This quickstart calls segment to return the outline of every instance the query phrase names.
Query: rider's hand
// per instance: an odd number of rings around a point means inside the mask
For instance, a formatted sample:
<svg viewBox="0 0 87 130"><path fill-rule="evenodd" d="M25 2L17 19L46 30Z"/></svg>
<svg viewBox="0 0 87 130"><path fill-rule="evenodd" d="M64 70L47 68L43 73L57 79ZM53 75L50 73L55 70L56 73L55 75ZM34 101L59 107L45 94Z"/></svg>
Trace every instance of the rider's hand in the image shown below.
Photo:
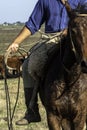
<svg viewBox="0 0 87 130"><path fill-rule="evenodd" d="M67 0L61 0L62 3L65 4Z"/></svg>
<svg viewBox="0 0 87 130"><path fill-rule="evenodd" d="M7 51L10 51L12 53L18 52L17 51L19 47L20 46L16 43L12 43L7 49Z"/></svg>

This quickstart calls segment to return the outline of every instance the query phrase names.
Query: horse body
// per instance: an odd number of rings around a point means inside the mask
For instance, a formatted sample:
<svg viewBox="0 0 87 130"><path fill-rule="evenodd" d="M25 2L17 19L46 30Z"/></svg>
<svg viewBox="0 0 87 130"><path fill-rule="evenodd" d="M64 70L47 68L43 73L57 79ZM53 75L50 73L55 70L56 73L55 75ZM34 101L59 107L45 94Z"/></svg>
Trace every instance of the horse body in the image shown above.
<svg viewBox="0 0 87 130"><path fill-rule="evenodd" d="M75 17L69 24L69 28L68 33L67 40L65 40L61 47L56 54L51 62L51 64L49 65L45 80L44 79L45 82L42 88L41 89L43 88L42 92L40 92L41 99L43 104L45 107L47 114L47 118L49 129L50 130L86 130L86 123L87 107L86 102L87 104L87 74L82 71L85 70L86 70L87 60L87 40L86 35L87 37L87 31L85 30L87 27L87 18L83 17Z"/></svg>
<svg viewBox="0 0 87 130"><path fill-rule="evenodd" d="M50 67L47 74L44 86L43 85L44 94L42 98L42 101L44 96L44 100L43 103L46 109L47 114L48 124L50 130L61 130L61 126L63 130L83 130L86 120L86 114L87 106L86 108L87 96L87 78L86 74L81 72L81 66L80 66L76 63L74 57L72 62L70 62L69 67L69 72L66 71L63 64L61 64L61 62L60 53L59 53ZM69 54L66 54L70 57L66 57L72 60L72 56L69 49ZM75 65L72 64L73 61ZM68 50L67 51L68 53Z"/></svg>

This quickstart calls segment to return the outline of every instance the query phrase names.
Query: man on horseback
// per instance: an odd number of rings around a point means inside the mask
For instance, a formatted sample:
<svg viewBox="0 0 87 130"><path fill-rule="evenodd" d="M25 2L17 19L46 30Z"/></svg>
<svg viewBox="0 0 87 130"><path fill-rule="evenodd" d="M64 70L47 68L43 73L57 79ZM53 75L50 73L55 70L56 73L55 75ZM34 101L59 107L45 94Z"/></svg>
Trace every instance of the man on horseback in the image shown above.
<svg viewBox="0 0 87 130"><path fill-rule="evenodd" d="M18 50L19 46L23 40L32 35L37 31L38 31L43 23L45 23L45 32L46 32L48 36L54 36L60 32L61 32L62 36L64 36L64 38L67 34L68 22L69 20L67 12L64 5L66 1L67 0L38 0L38 1L29 19L25 24L24 28L22 30L13 42L8 48L7 51L10 50L12 51L10 52L15 52ZM24 117L20 120L15 123L18 125L25 125L31 122L37 122L41 121L41 118L39 112L37 101L37 94L34 95L35 97L32 104L32 102L31 102L33 91L35 86L38 86L39 79L40 79L43 73L44 67L48 58L48 51L59 42L60 38L59 40L58 34L54 39L46 40L45 42L41 41L41 46L39 47L34 48L34 50L28 58L24 61L23 66L23 74L22 72L23 77L24 89L25 97L25 101L27 109L27 110ZM81 5L85 5L83 4L87 3L87 0L77 0L79 1L73 0L68 0L69 3L74 10L79 4ZM42 44L43 43L45 44Z"/></svg>

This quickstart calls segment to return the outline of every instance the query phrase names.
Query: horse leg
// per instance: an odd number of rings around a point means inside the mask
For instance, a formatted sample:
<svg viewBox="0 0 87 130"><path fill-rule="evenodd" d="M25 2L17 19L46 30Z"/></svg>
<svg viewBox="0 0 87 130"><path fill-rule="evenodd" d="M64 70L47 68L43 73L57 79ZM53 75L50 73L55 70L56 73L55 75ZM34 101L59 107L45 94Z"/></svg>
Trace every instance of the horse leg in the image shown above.
<svg viewBox="0 0 87 130"><path fill-rule="evenodd" d="M47 118L49 130L62 130L62 128L60 124L60 120L59 122L58 117L51 112L47 112Z"/></svg>
<svg viewBox="0 0 87 130"><path fill-rule="evenodd" d="M84 113L81 113L77 115L73 122L74 124L74 126L75 130L86 130L86 115L85 117ZM79 117L80 117L80 118L79 119Z"/></svg>
<svg viewBox="0 0 87 130"><path fill-rule="evenodd" d="M72 126L71 127L71 122L68 120L67 119L63 119L62 122L62 126L63 130L71 130Z"/></svg>

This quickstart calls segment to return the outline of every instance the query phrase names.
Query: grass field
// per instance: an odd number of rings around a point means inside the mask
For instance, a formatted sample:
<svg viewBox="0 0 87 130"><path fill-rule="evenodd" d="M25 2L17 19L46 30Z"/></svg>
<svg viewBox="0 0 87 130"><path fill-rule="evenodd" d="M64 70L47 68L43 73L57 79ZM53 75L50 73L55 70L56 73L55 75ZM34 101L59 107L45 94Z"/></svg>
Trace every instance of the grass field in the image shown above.
<svg viewBox="0 0 87 130"><path fill-rule="evenodd" d="M18 119L24 115L26 108L25 104L24 103L24 95L22 79L21 77L20 82L20 88L19 97L16 109L13 120L13 130L48 130L47 126L46 115L45 110L39 98L39 102L38 100L40 110L41 118L42 119L40 123L32 123L27 126L16 126L15 123ZM23 26L16 26L18 25L14 26L10 25L8 26L4 26L0 25L0 54L4 54L7 47L13 40L17 35L19 31L20 31ZM0 130L8 130L7 122L6 119L7 115L5 114L7 113L6 102L5 85L4 80L0 80ZM13 110L15 103L17 95L18 79L19 78L14 78L16 79L8 79L7 82L9 90L10 95L11 105L12 110ZM30 49L40 37L40 35L41 34L37 33L35 35L30 37L30 38L25 40L23 44L22 42L22 46L28 51L28 49Z"/></svg>

